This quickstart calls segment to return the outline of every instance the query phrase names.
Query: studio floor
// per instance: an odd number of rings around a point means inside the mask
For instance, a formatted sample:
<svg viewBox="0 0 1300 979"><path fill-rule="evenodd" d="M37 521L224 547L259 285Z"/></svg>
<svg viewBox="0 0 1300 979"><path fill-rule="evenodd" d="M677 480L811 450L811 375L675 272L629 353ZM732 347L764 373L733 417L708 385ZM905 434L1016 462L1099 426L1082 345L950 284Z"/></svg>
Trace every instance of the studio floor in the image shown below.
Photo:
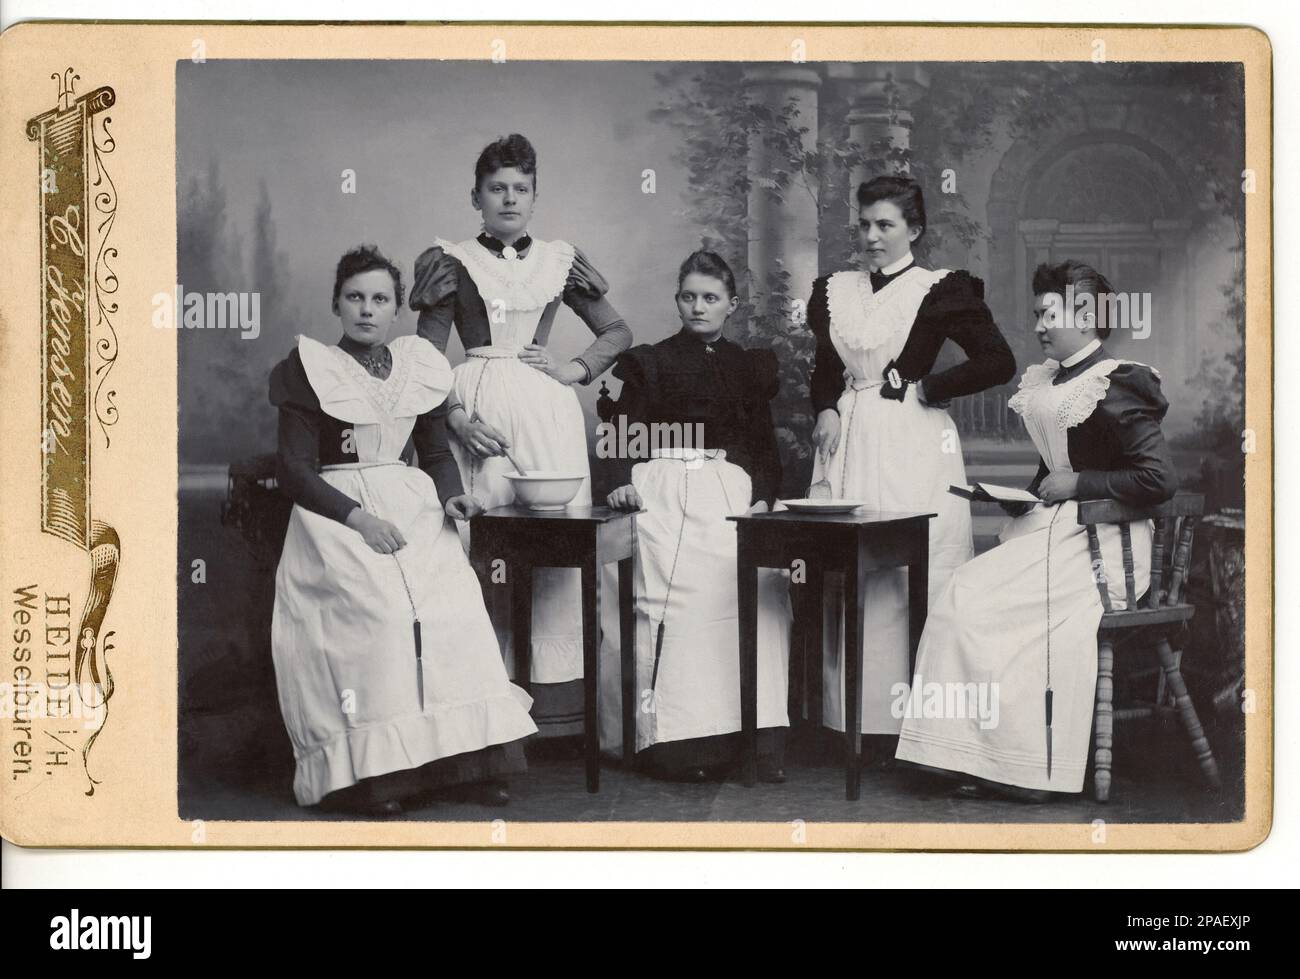
<svg viewBox="0 0 1300 979"><path fill-rule="evenodd" d="M1154 722L1138 722L1117 747L1117 766L1109 803L1098 804L1089 791L1038 805L995 799L969 799L954 795L954 781L905 766L864 769L859 801L844 800L844 768L827 756L836 751L796 744L787 760L787 783L746 788L736 776L720 783L682 784L660 781L610 762L602 766L600 792L587 793L580 760L532 759L528 773L510 780L511 804L501 809L458 803L438 803L391 818L418 821L510 820L544 822L600 821L765 822L848 822L1089 823L1101 817L1112 823L1229 822L1240 819L1241 761L1220 731L1215 748L1227 788L1217 795L1203 785L1180 731ZM286 773L256 779L230 770L192 787L182 805L182 818L258 820L340 820L357 818L295 805Z"/></svg>
<svg viewBox="0 0 1300 979"><path fill-rule="evenodd" d="M1103 805L1092 800L1090 782L1083 793L1035 806L1008 800L958 798L952 781L903 766L863 770L860 800L846 802L839 736L802 733L791 739L785 784L744 787L738 778L697 785L662 782L609 761L602 766L600 793L587 793L581 759L530 758L530 772L511 780L512 803L503 809L442 802L392 818L415 821L510 820L514 821L843 822L1089 823L1101 817L1112 823L1220 823L1241 820L1244 812L1242 717L1203 711L1202 718L1223 775L1224 790L1216 795L1203 785L1189 745L1176 722L1144 720L1118 726L1111 800ZM270 821L341 820L357 818L298 806L292 796L292 752L280 720L269 650L273 566L256 566L237 534L218 522L225 474L214 471L209 479L192 478L182 485L179 554L187 583L192 556L206 558L209 583L184 585L179 598L180 640L178 811L183 819Z"/></svg>

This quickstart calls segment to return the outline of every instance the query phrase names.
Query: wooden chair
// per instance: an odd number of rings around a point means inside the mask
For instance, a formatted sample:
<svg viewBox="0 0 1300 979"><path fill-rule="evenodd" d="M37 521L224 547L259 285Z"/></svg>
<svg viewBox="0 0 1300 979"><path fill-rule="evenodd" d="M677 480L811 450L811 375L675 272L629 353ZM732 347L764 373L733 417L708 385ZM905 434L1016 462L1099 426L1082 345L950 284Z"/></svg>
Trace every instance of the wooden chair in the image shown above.
<svg viewBox="0 0 1300 979"><path fill-rule="evenodd" d="M1204 497L1199 494L1181 494L1166 503L1150 508L1127 506L1111 500L1079 501L1078 522L1086 526L1094 576L1104 610L1099 627L1097 680L1094 725L1094 789L1097 802L1107 802L1110 793L1113 738L1114 649L1117 643L1130 637L1154 642L1161 669L1161 680L1155 703L1119 712L1120 720L1175 711L1188 735L1206 780L1217 790L1221 785L1217 765L1187 690L1181 670L1180 654L1171 647L1170 637L1194 616L1195 606L1183 601L1195 528L1203 513ZM1111 604L1097 528L1098 524L1119 524L1127 608L1116 611ZM1154 521L1149 589L1140 606L1137 601L1131 535L1128 521Z"/></svg>

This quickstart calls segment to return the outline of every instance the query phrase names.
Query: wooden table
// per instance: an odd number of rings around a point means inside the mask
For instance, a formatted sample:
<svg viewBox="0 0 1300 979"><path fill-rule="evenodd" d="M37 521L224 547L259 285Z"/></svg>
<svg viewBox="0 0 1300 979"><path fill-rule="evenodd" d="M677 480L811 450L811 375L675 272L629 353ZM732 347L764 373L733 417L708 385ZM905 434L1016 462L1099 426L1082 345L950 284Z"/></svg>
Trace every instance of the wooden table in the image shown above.
<svg viewBox="0 0 1300 979"><path fill-rule="evenodd" d="M577 567L581 573L581 621L584 661L584 730L587 791L599 791L599 743L597 713L599 682L599 568L613 561L618 562L622 691L623 758L630 765L635 749L635 666L633 584L633 531L636 513L601 507L572 507L556 511L537 511L513 505L490 509L470 521L471 562L488 592L496 560L503 561L511 587L510 624L512 628L516 683L530 690L532 586L534 569Z"/></svg>
<svg viewBox="0 0 1300 979"><path fill-rule="evenodd" d="M935 513L859 509L845 514L804 514L786 511L728 517L737 523L737 562L742 741L745 786L753 786L757 777L757 574L760 567L790 570L796 561L803 561L804 583L793 587L803 614L800 639L818 668L810 673L810 722L821 727L822 604L826 572L842 572L846 643L844 660L846 799L857 800L860 792L860 724L862 635L867 574L896 567L908 568L909 636L909 684L914 675L916 655L927 612L928 572L928 522ZM792 719L802 714L802 697L792 690Z"/></svg>

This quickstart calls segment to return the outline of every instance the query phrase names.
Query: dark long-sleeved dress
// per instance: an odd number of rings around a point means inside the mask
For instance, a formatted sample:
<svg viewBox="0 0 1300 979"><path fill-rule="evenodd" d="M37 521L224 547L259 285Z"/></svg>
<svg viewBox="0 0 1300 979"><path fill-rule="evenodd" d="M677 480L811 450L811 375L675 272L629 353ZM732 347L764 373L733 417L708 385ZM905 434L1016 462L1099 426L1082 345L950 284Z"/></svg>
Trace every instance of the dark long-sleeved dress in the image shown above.
<svg viewBox="0 0 1300 979"><path fill-rule="evenodd" d="M271 372L270 400L280 410L278 482L295 503L277 571L272 646L280 704L296 760L294 795L303 806L364 783L372 802L442 785L474 781L524 768L520 739L537 730L528 715L529 697L508 681L477 580L440 502L461 493L460 478L447 448L442 405L451 383L451 368L431 344L413 335L390 343L392 366L387 378L372 377L348 352L306 338ZM357 506L395 526L407 543L394 554L377 554L345 520ZM421 639L417 661L416 621ZM408 465L417 452L420 466Z"/></svg>
<svg viewBox="0 0 1300 979"><path fill-rule="evenodd" d="M1028 788L1073 792L1082 790L1092 718L1097 666L1097 630L1102 612L1085 529L1077 523L1077 501L1039 505L1008 523L1000 544L960 568L930 612L918 654L916 684L897 698L904 721L897 758ZM1178 479L1160 427L1167 408L1156 372L1145 365L1117 360L1101 349L1064 371L1051 361L1028 368L1010 405L1021 415L1042 459L1034 488L1053 470L1078 473L1077 499L1111 498L1134 505L1155 505L1175 495ZM1099 532L1110 596L1116 609L1126 605L1119 527L1101 525ZM1130 523L1136 588L1139 598L1149 586L1151 523ZM1053 760L1049 777L1047 765L1045 690L1053 689ZM964 705L964 711L928 709L930 702ZM954 700L944 700L952 690L962 694Z"/></svg>
<svg viewBox="0 0 1300 979"><path fill-rule="evenodd" d="M457 243L441 240L418 257L409 305L420 313L418 333L443 352L454 326L466 351L466 360L455 368L451 400L505 435L519 464L530 470L580 474L586 477L572 503L589 506L591 499L586 423L575 389L520 361L517 353L530 342L546 346L560 306L568 306L594 335L592 343L574 360L584 369L583 383L590 383L610 366L631 341L630 329L606 297L609 285L581 251L565 241L521 240L517 254L486 234ZM575 569L539 569L533 576L531 675L535 717L544 737L581 734L582 723L582 657L579 572ZM488 508L513 503L513 489L506 475L515 468L504 456L479 460L453 438L452 445L466 489ZM513 672L513 643L505 627L499 636L509 669ZM503 602L505 589L497 589L492 597Z"/></svg>
<svg viewBox="0 0 1300 979"><path fill-rule="evenodd" d="M724 765L734 754L740 725L735 525L726 517L747 512L756 502L773 503L782 476L769 406L778 389L776 357L769 350L746 350L725 338L706 343L684 329L660 343L634 347L620 357L614 374L624 382L612 423L603 427L597 451L617 451L629 469L628 479L642 498L644 511L637 517L635 593L638 710L637 746L642 764L665 771ZM766 729L763 744L778 762L778 743L770 731L788 726L786 703L790 611L786 576L776 571L760 574L759 649L759 728ZM617 606L606 613L601 713L602 744L608 751L621 749Z"/></svg>
<svg viewBox="0 0 1300 979"><path fill-rule="evenodd" d="M829 482L831 496L859 501L877 509L936 513L929 526L929 602L936 600L951 574L974 554L968 503L947 493L947 486L967 482L957 427L942 403L1012 379L1015 360L983 299L983 282L964 271L930 270L913 264L891 275L846 270L816 281L808 306L808 324L818 343L810 383L813 409L838 411L841 431L836 451L816 456L812 480ZM890 692L894 685L908 680L909 647L906 571L891 570L870 573L864 610L861 731L865 734L896 735L900 724ZM843 619L837 590L828 589L824 624L826 672L823 698L826 725L843 731ZM965 361L943 371L933 371L940 348L950 339L966 353Z"/></svg>

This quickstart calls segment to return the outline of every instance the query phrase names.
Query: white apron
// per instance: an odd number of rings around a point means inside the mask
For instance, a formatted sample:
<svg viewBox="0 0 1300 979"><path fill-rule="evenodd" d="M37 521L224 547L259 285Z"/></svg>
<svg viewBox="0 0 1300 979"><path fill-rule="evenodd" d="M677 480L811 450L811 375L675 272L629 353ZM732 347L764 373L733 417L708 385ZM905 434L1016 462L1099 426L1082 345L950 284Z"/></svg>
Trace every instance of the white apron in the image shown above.
<svg viewBox="0 0 1300 979"><path fill-rule="evenodd" d="M678 449L633 467L632 480L645 509L636 519L635 598L637 751L658 743L734 733L741 730L736 565L736 525L725 518L749 511L752 480L743 469L725 460L725 451ZM758 577L758 728L788 726L787 701L791 613L786 572L761 568ZM618 754L622 745L621 713L622 705L618 602L601 602L602 639L601 650L600 728L602 749ZM605 595L617 595L614 564L605 568ZM656 633L661 622L666 625L657 676L655 672Z"/></svg>
<svg viewBox="0 0 1300 979"><path fill-rule="evenodd" d="M881 398L879 390L882 370L901 353L924 297L949 271L910 267L876 294L865 271L843 271L830 276L827 287L831 339L846 368L846 387L838 402L842 433L836 451L827 458L817 453L812 480L828 479L835 497L860 499L876 509L936 512L929 524L929 600L932 605L955 570L973 555L971 520L967 502L947 492L948 485L966 483L958 429L945 409L924 406L916 397L916 384L909 385L903 402ZM864 609L861 732L865 734L896 734L901 721L891 711L891 686L909 679L907 572L900 569L868 574ZM843 732L843 657L842 574L827 574L824 614L824 725Z"/></svg>
<svg viewBox="0 0 1300 979"><path fill-rule="evenodd" d="M894 703L904 718L896 758L1032 789L1082 791L1091 729L1097 666L1097 629L1103 609L1093 572L1085 527L1078 524L1076 501L1040 505L1005 526L998 545L960 568L931 610L918 655L915 693L899 688ZM1050 384L1057 363L1030 366L1009 405L1021 415L1039 453L1052 471L1069 470L1067 430L1087 419L1106 392L1109 374L1121 361L1108 359L1061 385ZM1119 527L1098 525L1109 595L1116 610L1127 607ZM1130 523L1136 592L1141 597L1149 587L1151 522ZM1048 685L1048 611L1049 581L1051 629L1050 685L1053 691L1053 762L1050 780L1046 768L1045 690Z"/></svg>
<svg viewBox="0 0 1300 979"><path fill-rule="evenodd" d="M393 556L373 552L358 532L337 521L294 506L277 572L272 628L272 649L280 704L296 760L294 791L300 805L316 804L325 794L373 776L415 768L435 760L521 739L537 730L528 713L532 698L507 679L479 586L454 530L448 526L433 482L427 474L398 460L418 416L443 401L452 380L448 362L428 341L409 335L389 344L394 366L387 380L372 377L345 351L301 337L298 349L310 382L326 414L352 424L359 463L325 468L321 478L398 528L408 544ZM413 627L415 617L421 622L424 710L419 707Z"/></svg>
<svg viewBox="0 0 1300 979"><path fill-rule="evenodd" d="M437 244L464 264L486 306L492 337L492 345L466 350L467 360L454 369L454 391L467 410L498 430L510 441L512 453L526 469L580 473L585 477L572 505L589 506L592 499L584 415L575 390L517 359L521 349L532 341L545 307L563 291L575 253L567 242L534 240L524 258L504 262L474 239L455 245L440 239ZM578 568L540 569L533 575L531 681L548 684L570 681L582 677L581 580ZM514 503L513 487L504 476L515 468L504 456L480 460L452 438L452 447L466 489L488 508ZM498 635L510 675L514 677L513 648L509 631L503 627ZM461 532L468 546L468 527Z"/></svg>

